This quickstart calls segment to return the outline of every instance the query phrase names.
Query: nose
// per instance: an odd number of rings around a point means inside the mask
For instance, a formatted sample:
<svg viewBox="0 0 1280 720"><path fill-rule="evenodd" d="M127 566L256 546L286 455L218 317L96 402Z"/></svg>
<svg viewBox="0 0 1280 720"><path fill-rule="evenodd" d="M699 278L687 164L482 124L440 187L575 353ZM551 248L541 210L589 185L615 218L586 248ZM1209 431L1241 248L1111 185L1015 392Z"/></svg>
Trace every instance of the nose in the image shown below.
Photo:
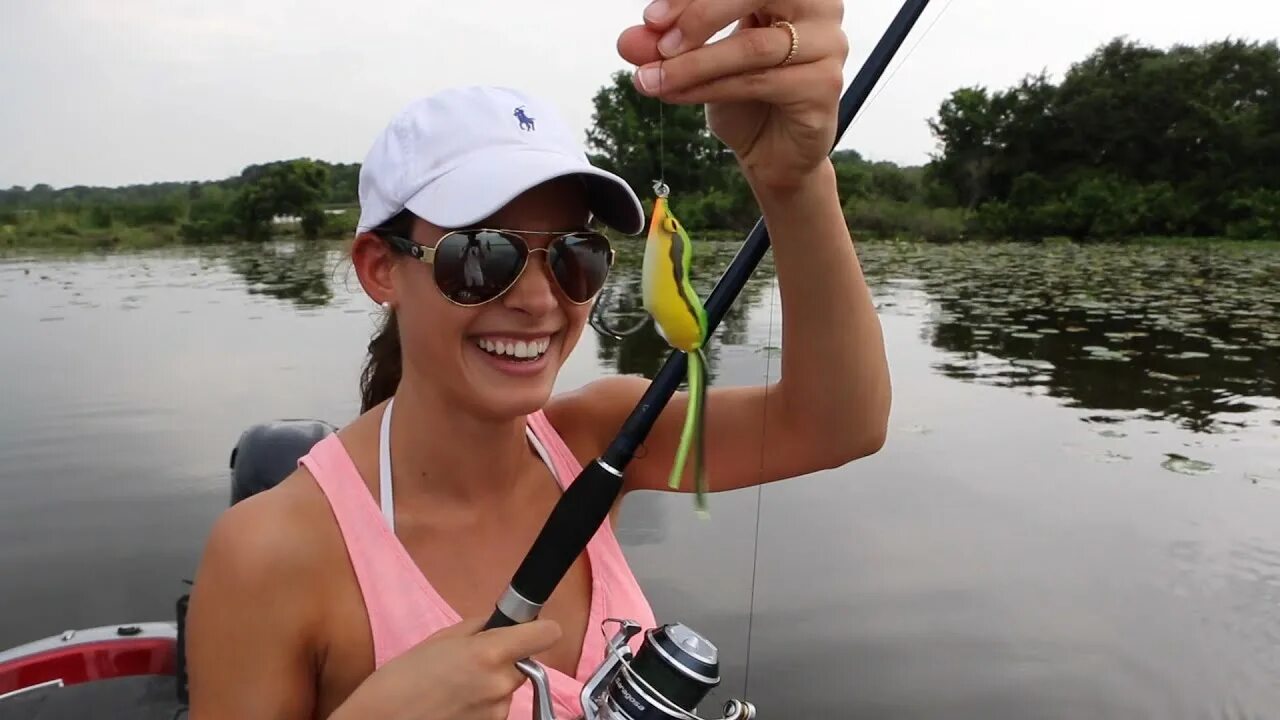
<svg viewBox="0 0 1280 720"><path fill-rule="evenodd" d="M560 300L552 279L546 250L542 248L535 248L530 251L528 265L517 281L503 297L503 303L508 307L522 311L533 316L541 316L549 313L558 307Z"/></svg>

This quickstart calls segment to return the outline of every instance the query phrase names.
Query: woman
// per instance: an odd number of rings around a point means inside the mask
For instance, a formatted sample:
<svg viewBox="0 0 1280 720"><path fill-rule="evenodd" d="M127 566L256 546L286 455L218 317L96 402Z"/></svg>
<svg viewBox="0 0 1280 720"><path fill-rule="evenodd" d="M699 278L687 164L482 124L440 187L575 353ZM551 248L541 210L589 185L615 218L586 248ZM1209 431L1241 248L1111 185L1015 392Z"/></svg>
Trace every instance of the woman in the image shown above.
<svg viewBox="0 0 1280 720"><path fill-rule="evenodd" d="M362 287L387 313L387 325L371 344L361 416L316 446L283 484L231 507L214 526L196 581L189 614L192 717L196 720L275 718L527 719L531 692L512 662L531 655L549 669L558 714L569 718L577 691L603 655L599 619L623 615L650 626L655 622L606 522L532 623L490 631L480 629L561 493L583 462L598 456L646 387L645 379L615 376L551 398L555 375L581 335L610 254L586 228L591 217L634 234L643 228L642 207L621 180L590 167L553 111L521 93L499 88L462 88L411 104L376 142L361 172L362 221L351 253ZM878 450L885 435L891 393L879 325L847 230L830 161L846 48L840 0L658 0L617 40L620 55L637 66L637 90L672 103L705 103L710 129L733 150L769 225L782 297L784 378L768 387L712 388L706 411L707 472L712 490L739 488L835 467ZM624 490L665 489L688 399L678 392L649 434L646 453L627 468ZM491 246L478 286L450 258L473 237ZM764 431L771 449L764 461L739 447ZM736 20L734 35L712 45L706 40Z"/></svg>

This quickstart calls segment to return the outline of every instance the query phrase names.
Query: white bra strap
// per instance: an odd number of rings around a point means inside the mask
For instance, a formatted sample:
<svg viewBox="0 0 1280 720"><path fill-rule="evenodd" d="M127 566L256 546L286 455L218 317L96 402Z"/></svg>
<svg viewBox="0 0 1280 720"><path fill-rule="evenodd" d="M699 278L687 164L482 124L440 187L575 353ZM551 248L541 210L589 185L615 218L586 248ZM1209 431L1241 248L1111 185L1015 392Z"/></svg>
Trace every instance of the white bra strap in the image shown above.
<svg viewBox="0 0 1280 720"><path fill-rule="evenodd" d="M394 532L395 528L394 502L390 454L390 425L394 396L387 403L381 422L379 456L380 494L380 507L390 529Z"/></svg>
<svg viewBox="0 0 1280 720"><path fill-rule="evenodd" d="M526 434L528 439L538 454L544 462L558 482L560 479L548 452L542 442L538 439L531 426L526 424Z"/></svg>
<svg viewBox="0 0 1280 720"><path fill-rule="evenodd" d="M380 507L389 528L395 533L394 504L390 451L390 426L394 397L388 400L381 422L379 456L380 498ZM530 426L526 425L526 435L536 451L555 477L559 480L555 467L544 445L537 437Z"/></svg>

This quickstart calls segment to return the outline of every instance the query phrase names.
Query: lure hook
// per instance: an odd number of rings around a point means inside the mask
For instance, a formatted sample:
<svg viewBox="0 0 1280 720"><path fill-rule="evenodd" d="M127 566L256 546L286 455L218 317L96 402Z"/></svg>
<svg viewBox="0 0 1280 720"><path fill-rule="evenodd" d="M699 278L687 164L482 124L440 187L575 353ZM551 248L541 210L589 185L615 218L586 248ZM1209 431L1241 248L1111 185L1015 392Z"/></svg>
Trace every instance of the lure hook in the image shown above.
<svg viewBox="0 0 1280 720"><path fill-rule="evenodd" d="M593 305L589 318L589 323L594 330L601 334L609 336L616 340L621 340L640 331L653 319L647 313L635 326L621 331L615 330L606 322L602 309L605 295L601 295Z"/></svg>

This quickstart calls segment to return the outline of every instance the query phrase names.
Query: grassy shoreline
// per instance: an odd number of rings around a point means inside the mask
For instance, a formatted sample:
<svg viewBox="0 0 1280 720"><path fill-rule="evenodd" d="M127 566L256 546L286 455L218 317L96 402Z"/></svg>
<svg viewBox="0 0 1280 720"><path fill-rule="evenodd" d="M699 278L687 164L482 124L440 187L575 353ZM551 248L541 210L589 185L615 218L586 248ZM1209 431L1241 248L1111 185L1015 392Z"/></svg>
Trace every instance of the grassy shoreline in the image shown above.
<svg viewBox="0 0 1280 720"><path fill-rule="evenodd" d="M241 243L248 244L254 242L230 235L195 241L183 238L180 227L175 225L124 227L104 229L81 229L74 233L63 232L29 233L10 232L8 227L0 227L0 248L12 250L35 250L48 249L98 251L103 250L135 250L185 246L192 247ZM290 229L275 232L270 241L283 240L304 240L300 230ZM349 231L327 230L318 235L317 241L329 241L350 237Z"/></svg>
<svg viewBox="0 0 1280 720"><path fill-rule="evenodd" d="M98 229L64 225L33 227L0 225L0 251L81 251L92 252L131 251L172 247L192 247L255 243L232 235L192 240L184 237L181 225L119 226ZM1078 241L1065 237L1049 237L1038 240L1015 240L1007 238L972 237L946 241L932 240L914 233L873 233L851 230L856 242L901 242L931 244L1009 243L1054 245L1061 244L1100 244L1111 245L1154 244L1173 246L1251 247L1280 244L1280 239L1246 240L1217 236L1191 237L1138 236L1112 240ZM724 230L703 230L695 234L695 241L714 242L741 242L747 237L748 231ZM324 227L315 242L333 242L351 237L351 230L342 223L335 222ZM297 225L280 225L268 241L305 241ZM606 234L615 242L643 241L643 236L628 236L607 230Z"/></svg>

